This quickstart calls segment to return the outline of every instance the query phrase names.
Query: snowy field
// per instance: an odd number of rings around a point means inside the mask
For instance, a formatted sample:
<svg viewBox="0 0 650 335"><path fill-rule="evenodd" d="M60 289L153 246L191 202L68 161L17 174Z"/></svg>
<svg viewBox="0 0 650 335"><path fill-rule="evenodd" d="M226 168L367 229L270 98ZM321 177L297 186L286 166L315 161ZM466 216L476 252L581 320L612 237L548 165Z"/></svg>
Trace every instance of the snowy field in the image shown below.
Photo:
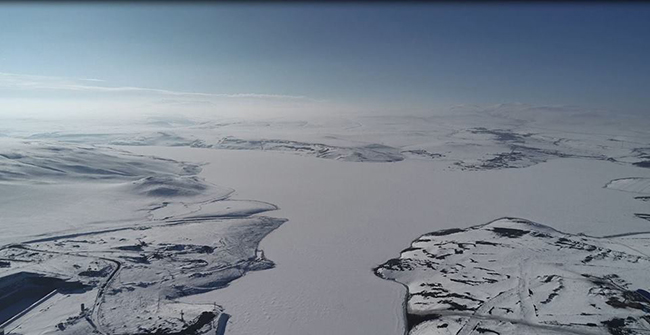
<svg viewBox="0 0 650 335"><path fill-rule="evenodd" d="M284 219L252 215L276 209L274 205L263 202L231 198L233 190L212 184L198 176L200 166L164 159L135 155L114 149L37 141L2 140L2 228L0 254L0 323L7 333L20 334L62 333L67 334L186 334L216 330L228 317L218 304L185 304L178 302L178 298L222 288L249 271L268 269L274 266L257 247L260 240L283 223Z"/></svg>
<svg viewBox="0 0 650 335"><path fill-rule="evenodd" d="M612 238L597 238L563 233L544 225L516 218L503 218L486 224L463 229L448 229L428 233L418 238L396 258L381 265L375 270L378 276L404 284L409 292L406 311L410 334L471 334L482 333L505 334L609 334L623 334L646 333L650 330L650 295L647 291L648 267L650 263L650 233Z"/></svg>
<svg viewBox="0 0 650 335"><path fill-rule="evenodd" d="M3 325L9 333L114 334L186 333L224 331L228 334L402 334L409 329L404 307L407 291L402 285L376 277L374 270L409 246L419 235L443 229L463 229L506 217L523 218L556 229L566 238L582 234L597 237L649 232L648 183L650 176L650 138L642 121L604 118L516 105L487 109L467 109L433 117L375 117L251 120L220 120L160 118L102 125L8 120L3 126L0 159L0 246L0 285L19 291L16 278L28 274L28 284L44 292L20 300L25 307L40 300L34 308ZM610 331L601 322L626 314L625 308L586 323L599 323L598 331ZM8 318L14 314L6 302L17 297L5 294L0 305ZM650 277L649 267L634 267L635 278ZM436 277L426 271L407 280L424 282ZM636 287L645 283L626 278ZM629 316L640 311L631 307ZM425 334L447 334L428 330ZM594 268L593 275L605 273Z"/></svg>

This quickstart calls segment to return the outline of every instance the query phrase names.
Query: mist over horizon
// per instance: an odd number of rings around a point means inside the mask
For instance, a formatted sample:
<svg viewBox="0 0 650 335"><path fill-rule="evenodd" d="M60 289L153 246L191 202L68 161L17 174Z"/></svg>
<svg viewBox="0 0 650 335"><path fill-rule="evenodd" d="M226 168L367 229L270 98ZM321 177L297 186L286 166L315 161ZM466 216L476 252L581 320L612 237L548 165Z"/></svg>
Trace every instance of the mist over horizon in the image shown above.
<svg viewBox="0 0 650 335"><path fill-rule="evenodd" d="M171 114L191 114L208 117L340 114L394 114L427 115L462 105L492 106L516 104L578 108L587 111L609 111L613 114L648 115L650 103L646 90L650 76L650 48L644 37L650 34L650 6L643 4L474 4L469 6L449 4L266 4L252 5L195 3L191 4L23 4L5 4L0 13L0 42L13 46L0 52L0 116L84 117Z"/></svg>

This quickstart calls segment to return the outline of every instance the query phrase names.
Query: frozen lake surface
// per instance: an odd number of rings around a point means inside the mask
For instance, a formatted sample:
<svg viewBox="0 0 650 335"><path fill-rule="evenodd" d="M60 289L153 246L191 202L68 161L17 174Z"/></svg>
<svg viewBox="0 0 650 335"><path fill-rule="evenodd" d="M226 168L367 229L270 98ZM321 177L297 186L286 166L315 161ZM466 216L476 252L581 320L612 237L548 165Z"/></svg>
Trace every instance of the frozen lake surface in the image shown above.
<svg viewBox="0 0 650 335"><path fill-rule="evenodd" d="M272 153L188 148L128 147L133 152L193 162L208 162L200 175L208 181L233 187L238 197L260 199L276 204L281 209L273 215L289 218L288 222L265 238L261 244L267 256L276 262L276 268L261 272L250 273L224 289L185 299L194 302L220 302L232 316L227 329L230 334L402 334L404 326L402 305L405 291L401 285L378 279L371 269L396 255L415 238L426 232L448 228L463 228L487 222L503 216L520 217L544 223L561 231L599 236L650 230L648 222L635 217L633 213L647 211L647 203L634 199L634 195L603 188L612 180L629 176L646 177L650 175L647 169L592 160L560 159L522 169L482 171L446 171L432 162L415 160L384 164L351 163Z"/></svg>

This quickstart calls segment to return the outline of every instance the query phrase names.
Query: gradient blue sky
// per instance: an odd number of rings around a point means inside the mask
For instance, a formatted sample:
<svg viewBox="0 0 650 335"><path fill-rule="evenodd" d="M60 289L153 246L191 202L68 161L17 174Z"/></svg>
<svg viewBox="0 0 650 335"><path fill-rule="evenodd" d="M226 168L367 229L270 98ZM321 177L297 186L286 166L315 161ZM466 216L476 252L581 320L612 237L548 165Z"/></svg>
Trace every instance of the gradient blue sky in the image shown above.
<svg viewBox="0 0 650 335"><path fill-rule="evenodd" d="M286 96L290 99L303 97L364 108L426 109L457 104L490 104L516 102L538 105L570 105L645 113L650 105L650 5L644 4L489 4L330 4L191 4L150 3L135 5L13 3L0 5L0 65L0 97L8 100L66 96L70 102L82 95L105 94L92 87L125 88L163 95L189 92L231 97ZM42 81L58 84L44 87ZM102 81L76 81L79 79L97 79Z"/></svg>

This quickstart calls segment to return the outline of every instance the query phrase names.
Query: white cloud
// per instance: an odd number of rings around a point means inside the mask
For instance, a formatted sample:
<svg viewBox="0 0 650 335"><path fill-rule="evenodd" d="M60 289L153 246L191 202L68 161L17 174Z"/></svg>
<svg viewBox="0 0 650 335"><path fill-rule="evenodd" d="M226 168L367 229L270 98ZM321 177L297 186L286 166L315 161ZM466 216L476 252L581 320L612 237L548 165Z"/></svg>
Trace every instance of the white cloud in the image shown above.
<svg viewBox="0 0 650 335"><path fill-rule="evenodd" d="M0 72L0 90L55 90L72 92L105 93L122 93L176 97L211 99L221 99L226 98L239 99L296 100L314 101L316 100L303 96L284 95L274 94L244 93L227 94L215 93L188 92L151 88L124 86L119 87L100 85L107 82L100 79L72 78L42 76L8 73L4 73Z"/></svg>
<svg viewBox="0 0 650 335"><path fill-rule="evenodd" d="M23 117L46 118L118 118L127 119L153 115L220 116L247 117L266 117L286 115L303 115L311 113L332 113L340 107L324 100L318 100L303 96L273 94L243 93L230 94L198 92L187 92L153 88L126 86L112 86L103 80L91 78L72 78L5 73L0 73L0 117L17 118Z"/></svg>

